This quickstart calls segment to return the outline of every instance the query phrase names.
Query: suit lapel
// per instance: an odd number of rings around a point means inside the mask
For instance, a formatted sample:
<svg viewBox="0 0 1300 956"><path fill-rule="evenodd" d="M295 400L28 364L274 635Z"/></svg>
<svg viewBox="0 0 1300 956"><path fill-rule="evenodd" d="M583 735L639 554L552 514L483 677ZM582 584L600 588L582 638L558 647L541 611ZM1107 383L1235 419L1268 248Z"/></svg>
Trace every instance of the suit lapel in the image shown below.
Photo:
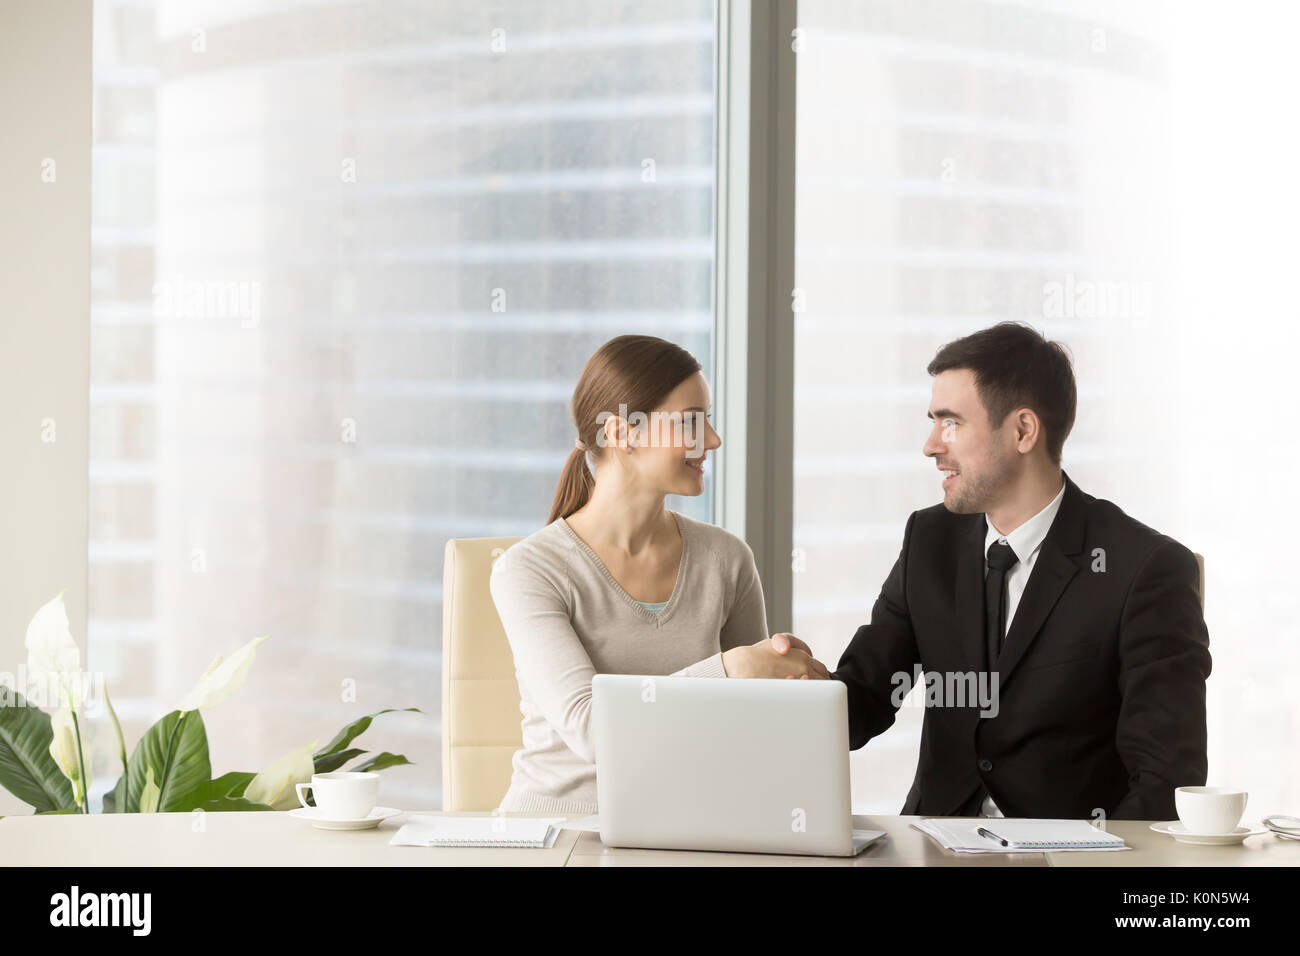
<svg viewBox="0 0 1300 956"><path fill-rule="evenodd" d="M971 670L977 672L986 670L986 656L983 620L984 544L987 527L984 515L980 514L977 519L970 522L970 528L957 534L958 545L956 558L955 607L960 646Z"/></svg>
<svg viewBox="0 0 1300 956"><path fill-rule="evenodd" d="M1066 475L1066 488L1059 510L1043 543L1005 639L997 664L1000 685L1004 688L1019 662L1037 637L1060 596L1079 569L1072 557L1083 551L1084 535L1084 495Z"/></svg>

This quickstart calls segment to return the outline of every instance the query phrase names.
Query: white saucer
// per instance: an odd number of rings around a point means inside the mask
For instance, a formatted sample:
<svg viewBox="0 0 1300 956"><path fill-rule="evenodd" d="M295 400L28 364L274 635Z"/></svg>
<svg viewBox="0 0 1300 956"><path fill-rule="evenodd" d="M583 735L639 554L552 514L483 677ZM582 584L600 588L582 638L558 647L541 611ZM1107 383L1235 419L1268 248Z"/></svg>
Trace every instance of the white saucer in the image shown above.
<svg viewBox="0 0 1300 956"><path fill-rule="evenodd" d="M309 821L314 828L334 830L357 830L377 827L379 823L402 812L401 810L384 807L374 807L367 817L347 820L325 818L319 808L310 808L298 808L287 812L290 817Z"/></svg>
<svg viewBox="0 0 1300 956"><path fill-rule="evenodd" d="M1196 834L1189 832L1184 824L1177 820L1160 823L1151 823L1150 830L1170 836L1182 843L1201 845L1229 845L1242 843L1245 838L1271 832L1265 828L1254 828L1243 826L1236 827L1232 832L1215 834Z"/></svg>

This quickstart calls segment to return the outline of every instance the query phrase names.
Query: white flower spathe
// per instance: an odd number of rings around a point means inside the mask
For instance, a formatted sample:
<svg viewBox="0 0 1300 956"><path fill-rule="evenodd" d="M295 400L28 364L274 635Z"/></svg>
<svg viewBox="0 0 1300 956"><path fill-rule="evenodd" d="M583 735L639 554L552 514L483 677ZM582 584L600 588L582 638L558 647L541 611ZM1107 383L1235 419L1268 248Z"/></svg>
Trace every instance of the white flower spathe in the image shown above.
<svg viewBox="0 0 1300 956"><path fill-rule="evenodd" d="M86 764L86 780L81 779L81 762L79 758L76 727L74 725L71 708L61 706L51 714L52 737L49 752L62 773L73 784L75 801L80 804L84 795L89 789L91 775L88 760Z"/></svg>
<svg viewBox="0 0 1300 956"><path fill-rule="evenodd" d="M254 802L268 805L277 810L288 810L300 806L296 791L296 784L310 782L314 772L313 753L318 741L314 741L287 754L259 773L250 781L243 793L244 798Z"/></svg>
<svg viewBox="0 0 1300 956"><path fill-rule="evenodd" d="M29 676L45 681L53 696L47 703L52 708L79 708L84 699L84 684L81 672L81 657L79 649L70 632L70 627L62 592L38 610L33 616L26 631L27 667Z"/></svg>
<svg viewBox="0 0 1300 956"><path fill-rule="evenodd" d="M176 708L183 712L213 708L230 697L244 684L255 657L255 648L268 638L264 636L252 639L224 660L219 654L207 668L194 687Z"/></svg>

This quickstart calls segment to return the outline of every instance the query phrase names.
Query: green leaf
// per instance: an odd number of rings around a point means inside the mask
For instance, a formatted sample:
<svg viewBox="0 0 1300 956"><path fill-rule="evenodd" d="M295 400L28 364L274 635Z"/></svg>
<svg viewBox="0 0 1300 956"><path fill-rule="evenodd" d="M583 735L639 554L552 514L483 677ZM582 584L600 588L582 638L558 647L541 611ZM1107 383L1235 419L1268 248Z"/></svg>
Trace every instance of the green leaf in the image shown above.
<svg viewBox="0 0 1300 956"><path fill-rule="evenodd" d="M351 772L377 771L394 766L412 764L404 755L382 752L350 768Z"/></svg>
<svg viewBox="0 0 1300 956"><path fill-rule="evenodd" d="M53 737L50 717L40 709L29 705L18 692L0 684L0 785L38 812L75 808L75 800L71 784L49 752Z"/></svg>
<svg viewBox="0 0 1300 956"><path fill-rule="evenodd" d="M209 812L252 811L270 811L274 812L274 808L264 804L251 801L241 797L221 797L206 802L196 808Z"/></svg>
<svg viewBox="0 0 1300 956"><path fill-rule="evenodd" d="M34 815L46 815L69 814L76 814L80 813L80 810L75 808L69 808L67 809L37 811Z"/></svg>
<svg viewBox="0 0 1300 956"><path fill-rule="evenodd" d="M369 727L373 718L385 713L403 711L409 711L420 712L418 708L410 707L402 709L394 708L385 709L357 719L345 726L333 740L323 748L313 754L314 758L319 758L323 756L341 751L347 747L352 741Z"/></svg>
<svg viewBox="0 0 1300 956"><path fill-rule="evenodd" d="M211 801L226 798L241 798L249 781L256 775L251 772L230 772L214 779L203 781L175 800L172 811L186 811L201 807Z"/></svg>
<svg viewBox="0 0 1300 956"><path fill-rule="evenodd" d="M247 784L256 776L255 772L229 772L210 781L212 798L225 797L231 797L236 798L241 797Z"/></svg>
<svg viewBox="0 0 1300 956"><path fill-rule="evenodd" d="M199 711L186 712L172 711L158 721L144 734L131 756L128 765L128 784L125 800L117 803L118 812L139 812L148 769L152 771L159 791L157 812L170 812L193 807L182 807L183 802L196 787L211 780L211 770L205 728Z"/></svg>
<svg viewBox="0 0 1300 956"><path fill-rule="evenodd" d="M342 751L313 757L314 773L324 773L336 770L349 760L366 753L363 749L352 748Z"/></svg>

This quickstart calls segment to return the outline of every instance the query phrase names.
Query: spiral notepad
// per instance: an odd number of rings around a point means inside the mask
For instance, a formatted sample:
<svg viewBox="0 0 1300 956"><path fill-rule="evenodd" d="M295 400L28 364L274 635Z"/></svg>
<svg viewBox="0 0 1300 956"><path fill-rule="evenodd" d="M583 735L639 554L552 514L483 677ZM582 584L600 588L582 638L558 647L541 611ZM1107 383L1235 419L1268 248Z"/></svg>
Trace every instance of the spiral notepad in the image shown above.
<svg viewBox="0 0 1300 956"><path fill-rule="evenodd" d="M434 847L488 847L547 848L553 845L565 818L511 818L498 816L482 817L452 817L418 816L398 830L389 844Z"/></svg>
<svg viewBox="0 0 1300 956"><path fill-rule="evenodd" d="M913 825L932 837L946 849L958 852L1036 852L1074 850L1122 850L1128 848L1122 839L1097 828L1085 820L994 818L926 818ZM980 827L1007 841L1006 847L996 840L978 833Z"/></svg>

